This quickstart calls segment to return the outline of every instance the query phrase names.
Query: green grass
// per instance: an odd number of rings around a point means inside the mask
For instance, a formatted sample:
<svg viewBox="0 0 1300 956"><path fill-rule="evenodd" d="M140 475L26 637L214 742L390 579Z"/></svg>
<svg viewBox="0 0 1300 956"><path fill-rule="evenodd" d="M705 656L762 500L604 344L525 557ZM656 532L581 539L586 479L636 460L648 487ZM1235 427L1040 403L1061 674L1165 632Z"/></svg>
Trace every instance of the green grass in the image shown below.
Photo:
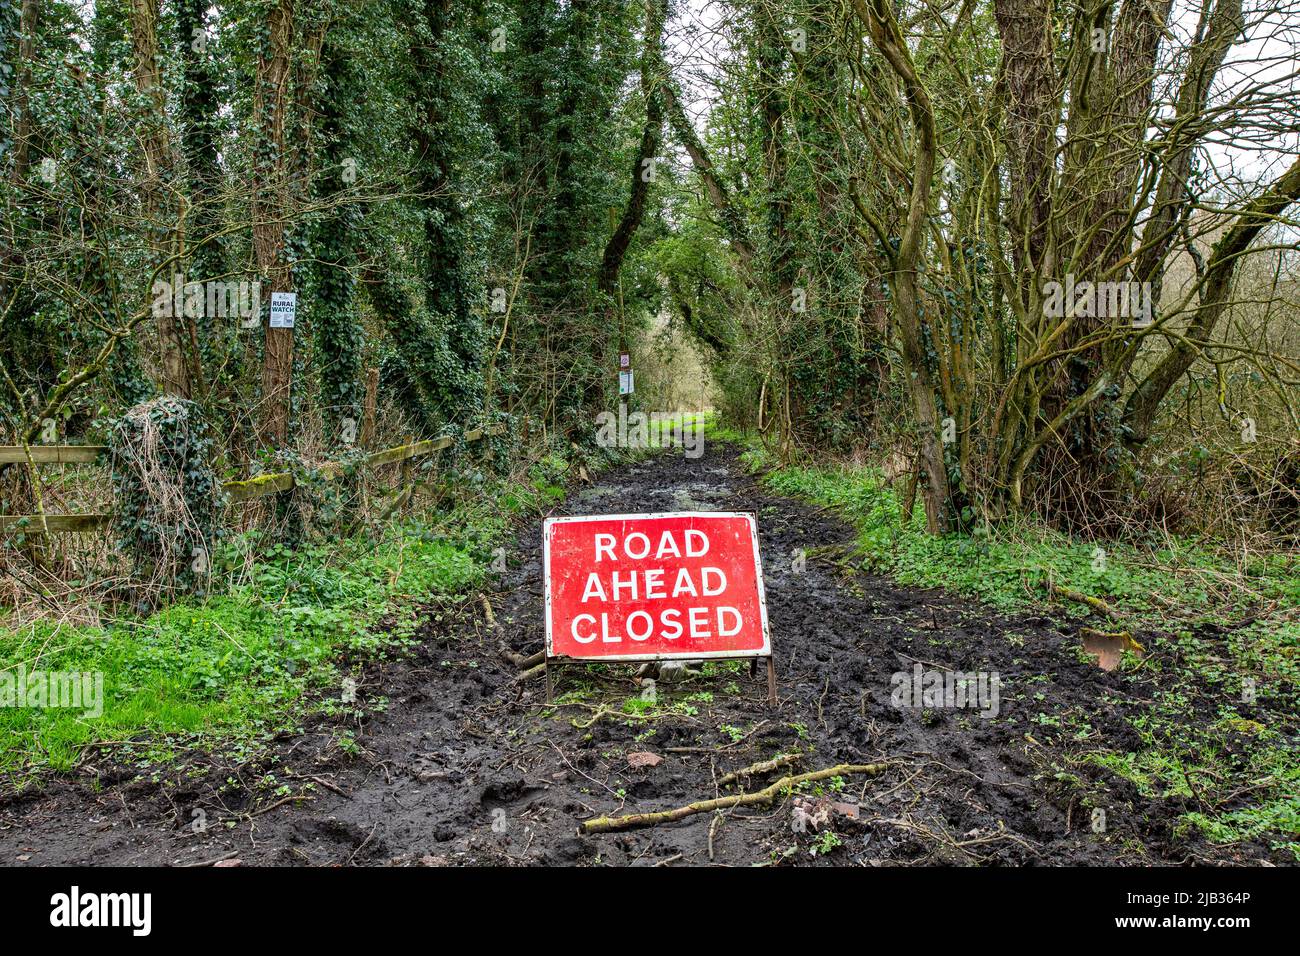
<svg viewBox="0 0 1300 956"><path fill-rule="evenodd" d="M1000 611L1042 609L1047 601L1046 581L1103 599L1128 616L1125 626L1158 632L1152 647L1168 652L1144 661L1127 660L1131 678L1151 680L1138 696L1152 696L1152 707L1130 721L1144 744L1138 753L1093 748L1073 758L1128 780L1147 798L1190 797L1202 807L1181 816L1182 833L1201 832L1212 842L1225 845L1259 839L1300 859L1300 755L1294 745L1300 676L1300 572L1293 554L1254 555L1244 562L1213 543L1175 537L1148 548L1120 541L1081 541L1029 521L1010 522L981 534L928 535L919 503L910 521L902 523L899 499L876 470L831 464L783 465L751 439L714 427L708 437L741 444L745 462L771 491L834 509L856 529L855 560L906 585L941 588L976 597ZM1269 701L1244 718L1238 712L1245 678L1252 678ZM1185 719L1195 699L1209 699L1220 715L1216 722L1198 726ZM1055 616L1085 616L1087 608L1060 603L1051 609ZM1262 615L1252 624L1236 626L1254 612ZM1160 660L1173 662L1160 673ZM1203 630L1210 623L1225 629Z"/></svg>
<svg viewBox="0 0 1300 956"><path fill-rule="evenodd" d="M1226 554L1202 543L1176 537L1150 549L1115 541L1081 541L1028 521L1009 522L986 534L927 535L919 503L907 525L900 524L901 508L896 495L876 470L829 465L780 467L763 449L750 445L743 456L751 468L763 471L762 482L776 493L835 508L857 527L859 555L871 569L889 573L902 584L946 589L975 596L1001 609L1019 609L1042 603L1048 573L1056 584L1102 598L1124 610L1160 623L1168 620L1170 605L1184 618L1217 620L1226 593L1248 602L1277 601L1293 607L1300 606L1300 571L1294 557L1279 553L1252 557L1244 569ZM1284 645L1295 646L1295 630ZM715 438L729 435L714 429ZM1150 599L1157 593L1165 604Z"/></svg>
<svg viewBox="0 0 1300 956"><path fill-rule="evenodd" d="M95 628L45 621L20 629L0 627L0 671L54 671L103 674L103 714L94 718L81 709L0 706L0 773L17 785L43 770L65 771L74 766L88 744L135 742L114 752L144 764L168 759L184 747L254 747L272 733L291 728L314 708L337 709L341 705L342 683L354 662L397 652L409 641L415 618L409 613L414 602L472 591L482 582L493 560L492 547L505 534L511 517L562 495L566 463L556 458L536 465L524 481L492 488L429 523L414 521L389 527L378 540L360 537L292 550L270 545L247 571L237 553L260 546L255 534L224 543L213 564L226 587L204 600L184 600L147 616L121 618ZM379 623L389 614L397 623L382 628Z"/></svg>

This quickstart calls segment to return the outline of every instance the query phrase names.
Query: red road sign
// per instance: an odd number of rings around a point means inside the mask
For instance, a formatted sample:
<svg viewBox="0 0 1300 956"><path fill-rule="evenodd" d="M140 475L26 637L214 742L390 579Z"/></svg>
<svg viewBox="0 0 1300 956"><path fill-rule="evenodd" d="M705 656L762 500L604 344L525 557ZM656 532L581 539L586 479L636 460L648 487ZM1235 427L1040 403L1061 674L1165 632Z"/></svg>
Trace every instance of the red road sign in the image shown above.
<svg viewBox="0 0 1300 956"><path fill-rule="evenodd" d="M546 648L548 657L611 660L695 659L770 656L770 645L755 519L747 514L708 512L551 518L544 523L544 567L546 602Z"/></svg>

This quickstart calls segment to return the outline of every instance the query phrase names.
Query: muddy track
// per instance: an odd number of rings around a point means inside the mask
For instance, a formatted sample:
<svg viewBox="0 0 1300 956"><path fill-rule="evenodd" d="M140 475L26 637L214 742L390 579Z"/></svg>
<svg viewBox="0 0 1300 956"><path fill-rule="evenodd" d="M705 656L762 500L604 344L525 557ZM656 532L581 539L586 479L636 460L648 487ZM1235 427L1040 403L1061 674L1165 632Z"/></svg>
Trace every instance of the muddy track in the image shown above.
<svg viewBox="0 0 1300 956"><path fill-rule="evenodd" d="M1123 716L1142 706L1143 687L1079 661L1075 623L997 613L966 598L904 587L814 557L796 574L792 553L852 541L851 528L823 511L765 493L741 468L733 449L715 444L698 460L669 454L607 472L595 486L575 491L557 514L704 510L750 511L758 516L780 697L776 711L766 705L763 675L728 671L658 688L663 715L633 720L621 707L641 692L628 666L565 674L556 688L563 705L547 710L541 680L519 685L499 649L530 653L541 647L542 607L540 519L523 524L492 598L495 626L478 600L422 608L418 649L407 658L369 665L358 697L388 704L359 727L322 717L272 743L272 757L252 763L193 752L178 769L146 773L117 763L110 750L94 754L74 773L0 802L0 864L199 864L226 858L248 865L525 864L1011 864L1241 862L1272 856L1265 845L1223 851L1175 838L1172 823L1189 808L1176 799L1150 800L1106 772L1073 765L1077 784L1057 781L1070 747L1042 729L1040 714L1083 713L1107 748L1125 751L1141 746ZM825 855L811 853L818 834L793 832L791 800L624 833L577 836L578 823L593 816L670 808L718 795L715 781L728 771L795 750L804 754L795 771L887 759L891 768L880 777L849 777L833 801L860 806L831 813L838 844ZM997 672L1002 680L998 716L987 720L974 710L892 707L890 677L919 663L928 668ZM646 750L664 758L656 766L632 769L626 754ZM1106 810L1105 832L1093 832L1093 808ZM338 745L345 730L354 735L358 748Z"/></svg>

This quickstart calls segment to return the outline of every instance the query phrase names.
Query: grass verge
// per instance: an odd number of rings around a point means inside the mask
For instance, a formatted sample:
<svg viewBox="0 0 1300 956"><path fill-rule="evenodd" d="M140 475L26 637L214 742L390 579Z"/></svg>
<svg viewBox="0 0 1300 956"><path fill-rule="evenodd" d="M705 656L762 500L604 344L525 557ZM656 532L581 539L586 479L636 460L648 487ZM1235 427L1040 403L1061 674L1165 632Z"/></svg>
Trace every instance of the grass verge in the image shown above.
<svg viewBox="0 0 1300 956"><path fill-rule="evenodd" d="M421 603L473 592L491 570L494 545L505 536L514 517L562 498L569 463L551 454L520 477L486 486L440 515L388 525L376 536L364 535L292 549L259 541L255 531L224 542L214 557L215 579L223 585L206 600L183 600L149 615L117 618L98 627L73 626L50 618L19 628L0 626L0 773L11 786L23 786L41 771L71 770L89 746L110 746L142 767L168 760L186 748L254 750L270 735L295 728L307 713L360 707L346 699L345 680L363 661L400 653L410 642L418 617L410 611ZM53 674L76 677L87 692L77 707L57 706L44 677ZM250 551L260 554L255 562L244 560Z"/></svg>
<svg viewBox="0 0 1300 956"><path fill-rule="evenodd" d="M713 427L708 436L740 445L745 463L771 491L833 509L856 529L856 558L864 569L887 574L902 584L939 588L973 596L1002 611L1041 610L1048 600L1047 582L1104 600L1122 615L1119 626L1140 633L1150 652L1146 659L1126 658L1121 670L1152 699L1149 708L1128 719L1142 743L1141 750L1116 751L1094 741L1077 747L1058 769L1060 778L1081 781L1077 772L1084 764L1127 780L1143 797L1176 799L1193 808L1178 815L1177 835L1198 833L1221 848L1256 840L1300 860L1300 640L1300 569L1295 555L1280 553L1239 555L1211 542L1168 536L1145 547L1125 541L1082 541L1027 521L1007 523L983 535L927 535L920 507L904 522L898 496L877 470L836 464L784 465L749 437ZM1054 606L1055 616L1083 617L1091 612L1079 604ZM1069 740L1070 715L1063 715L1061 739ZM1189 721L1190 713L1206 714L1205 720Z"/></svg>

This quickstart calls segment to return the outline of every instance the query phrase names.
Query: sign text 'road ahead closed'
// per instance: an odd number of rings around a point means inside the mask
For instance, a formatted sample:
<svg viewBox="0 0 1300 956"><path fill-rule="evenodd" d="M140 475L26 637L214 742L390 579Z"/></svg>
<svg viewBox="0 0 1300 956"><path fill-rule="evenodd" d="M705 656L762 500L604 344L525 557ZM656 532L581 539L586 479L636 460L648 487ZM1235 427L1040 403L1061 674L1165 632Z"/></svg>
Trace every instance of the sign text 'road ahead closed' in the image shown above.
<svg viewBox="0 0 1300 956"><path fill-rule="evenodd" d="M633 659L737 657L766 656L770 651L756 529L752 515L725 513L678 513L657 515L620 515L547 519L544 528L548 656L595 659Z"/></svg>

